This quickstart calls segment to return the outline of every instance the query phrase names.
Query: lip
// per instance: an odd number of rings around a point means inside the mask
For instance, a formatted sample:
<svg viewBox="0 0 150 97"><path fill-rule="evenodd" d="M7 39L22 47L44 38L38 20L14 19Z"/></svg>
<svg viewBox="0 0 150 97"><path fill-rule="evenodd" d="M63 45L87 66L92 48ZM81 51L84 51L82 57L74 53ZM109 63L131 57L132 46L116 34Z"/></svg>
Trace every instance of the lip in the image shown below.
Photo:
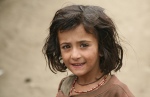
<svg viewBox="0 0 150 97"><path fill-rule="evenodd" d="M84 66L85 62L83 63L71 63L72 66L76 68L80 68Z"/></svg>

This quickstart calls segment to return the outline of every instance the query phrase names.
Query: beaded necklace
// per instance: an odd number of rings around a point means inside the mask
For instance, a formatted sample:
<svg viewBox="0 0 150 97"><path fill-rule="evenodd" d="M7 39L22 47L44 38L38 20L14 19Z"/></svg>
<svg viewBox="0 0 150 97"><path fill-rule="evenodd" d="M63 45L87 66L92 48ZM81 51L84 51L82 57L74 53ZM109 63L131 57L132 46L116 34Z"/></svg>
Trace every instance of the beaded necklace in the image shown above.
<svg viewBox="0 0 150 97"><path fill-rule="evenodd" d="M104 76L103 80L99 83L98 84L97 86L93 87L93 88L86 91L77 91L75 88L75 84L77 81L77 76L73 83L72 85L72 89L70 90L70 94L73 90L75 93L85 93L90 92L94 90L103 85L106 81L107 76L108 75Z"/></svg>
<svg viewBox="0 0 150 97"><path fill-rule="evenodd" d="M86 83L86 84L80 84L78 81L76 81L77 84L81 86L86 86L86 85L92 84L100 80L104 76L104 74L95 80L95 81L89 83ZM78 80L78 79L77 80Z"/></svg>

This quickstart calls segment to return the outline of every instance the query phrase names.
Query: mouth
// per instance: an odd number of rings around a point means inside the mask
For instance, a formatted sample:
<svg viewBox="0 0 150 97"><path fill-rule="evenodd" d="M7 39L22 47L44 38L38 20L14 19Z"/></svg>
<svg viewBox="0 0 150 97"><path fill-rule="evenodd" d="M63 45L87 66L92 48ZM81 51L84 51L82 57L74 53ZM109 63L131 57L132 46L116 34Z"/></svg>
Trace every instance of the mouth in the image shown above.
<svg viewBox="0 0 150 97"><path fill-rule="evenodd" d="M71 65L74 67L82 67L85 63L86 62L82 63L72 63Z"/></svg>

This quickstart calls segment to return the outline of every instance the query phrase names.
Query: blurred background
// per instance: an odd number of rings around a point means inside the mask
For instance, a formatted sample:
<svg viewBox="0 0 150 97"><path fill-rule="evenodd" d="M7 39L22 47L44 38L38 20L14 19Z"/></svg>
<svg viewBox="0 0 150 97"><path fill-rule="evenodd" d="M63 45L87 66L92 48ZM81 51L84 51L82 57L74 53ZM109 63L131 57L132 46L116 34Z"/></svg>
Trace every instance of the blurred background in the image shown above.
<svg viewBox="0 0 150 97"><path fill-rule="evenodd" d="M47 65L41 50L48 32L48 29L55 12L59 9L67 5L78 4L91 5L95 5L100 6L106 9L106 13L113 19L117 27L119 34L123 41L122 42L125 51L124 58L124 64L120 72L116 73L120 80L126 84L127 84L130 89L136 97L149 97L150 93L150 38L150 0L0 0L0 97L55 97L60 80L68 74L64 73L53 74L49 69Z"/></svg>

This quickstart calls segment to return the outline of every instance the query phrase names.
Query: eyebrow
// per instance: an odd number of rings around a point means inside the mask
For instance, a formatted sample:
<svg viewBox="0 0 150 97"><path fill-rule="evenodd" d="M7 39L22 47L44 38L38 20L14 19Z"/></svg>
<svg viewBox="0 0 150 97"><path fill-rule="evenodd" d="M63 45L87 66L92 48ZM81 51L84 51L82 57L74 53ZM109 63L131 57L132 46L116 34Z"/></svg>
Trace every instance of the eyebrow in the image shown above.
<svg viewBox="0 0 150 97"><path fill-rule="evenodd" d="M92 41L86 40L79 40L81 41L77 41L77 43L90 42ZM59 45L70 44L72 43L69 42L64 42Z"/></svg>
<svg viewBox="0 0 150 97"><path fill-rule="evenodd" d="M85 42L92 42L88 40L81 40L77 42L80 42L78 43Z"/></svg>
<svg viewBox="0 0 150 97"><path fill-rule="evenodd" d="M59 45L67 44L71 44L68 42L64 42Z"/></svg>

